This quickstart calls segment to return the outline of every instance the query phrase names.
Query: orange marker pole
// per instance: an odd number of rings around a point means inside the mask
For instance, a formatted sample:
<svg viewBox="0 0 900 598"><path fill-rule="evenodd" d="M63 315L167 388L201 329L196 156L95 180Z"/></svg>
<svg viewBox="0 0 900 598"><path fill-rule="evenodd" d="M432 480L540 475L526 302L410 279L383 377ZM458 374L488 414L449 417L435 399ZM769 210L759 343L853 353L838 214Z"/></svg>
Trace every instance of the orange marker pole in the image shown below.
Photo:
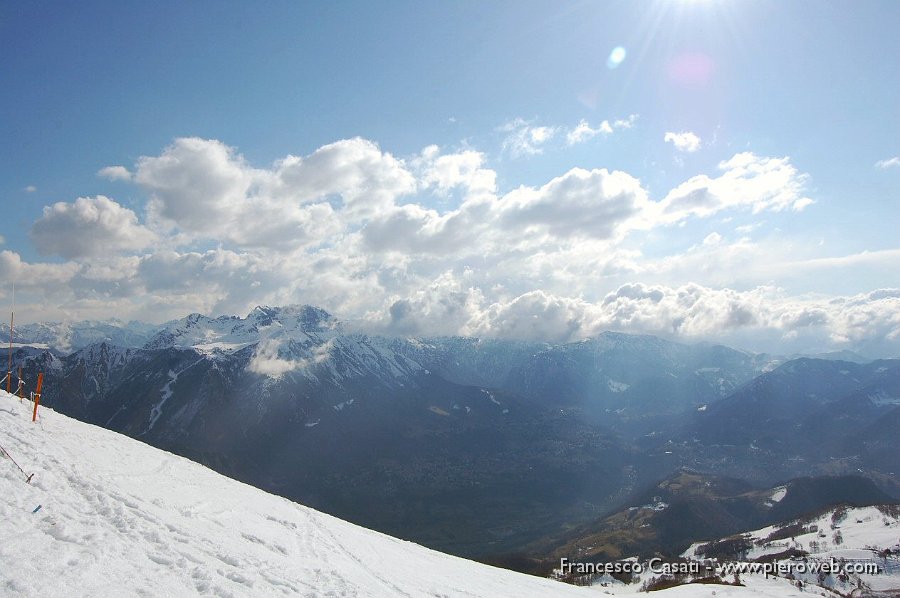
<svg viewBox="0 0 900 598"><path fill-rule="evenodd" d="M33 422L36 421L36 418L41 395L41 391L43 376L43 372L38 374L37 384L34 401Z"/></svg>

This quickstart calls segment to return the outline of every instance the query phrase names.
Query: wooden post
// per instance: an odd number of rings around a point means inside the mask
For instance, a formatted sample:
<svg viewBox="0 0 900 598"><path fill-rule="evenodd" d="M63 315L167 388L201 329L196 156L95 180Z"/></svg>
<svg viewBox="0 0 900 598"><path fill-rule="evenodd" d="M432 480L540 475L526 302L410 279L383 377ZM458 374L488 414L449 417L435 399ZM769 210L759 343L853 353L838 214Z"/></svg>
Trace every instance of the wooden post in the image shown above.
<svg viewBox="0 0 900 598"><path fill-rule="evenodd" d="M36 418L41 395L41 389L42 385L43 373L38 373L37 385L34 400L33 422L36 421Z"/></svg>
<svg viewBox="0 0 900 598"><path fill-rule="evenodd" d="M22 378L22 369L23 368L19 367L18 374L18 395L21 401L22 397L23 399L23 394L24 384Z"/></svg>

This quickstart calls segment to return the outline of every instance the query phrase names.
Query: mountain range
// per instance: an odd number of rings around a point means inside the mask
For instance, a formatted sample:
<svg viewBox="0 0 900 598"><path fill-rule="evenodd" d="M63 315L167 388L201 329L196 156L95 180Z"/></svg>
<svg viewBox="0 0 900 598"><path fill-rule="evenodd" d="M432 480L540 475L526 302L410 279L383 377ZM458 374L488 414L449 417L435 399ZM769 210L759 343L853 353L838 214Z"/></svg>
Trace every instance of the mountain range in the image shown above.
<svg viewBox="0 0 900 598"><path fill-rule="evenodd" d="M480 557L518 551L541 539L600 519L647 487L684 468L741 478L760 488L800 475L865 474L891 495L900 494L895 473L900 465L892 440L900 429L900 360L790 358L741 351L718 345L686 345L648 336L607 333L579 342L562 344L457 337L407 338L364 334L315 306L256 307L245 317L192 315L156 328L136 323L17 327L14 360L30 386L39 371L45 374L44 401L59 411L194 459L230 476L357 523L455 554Z"/></svg>

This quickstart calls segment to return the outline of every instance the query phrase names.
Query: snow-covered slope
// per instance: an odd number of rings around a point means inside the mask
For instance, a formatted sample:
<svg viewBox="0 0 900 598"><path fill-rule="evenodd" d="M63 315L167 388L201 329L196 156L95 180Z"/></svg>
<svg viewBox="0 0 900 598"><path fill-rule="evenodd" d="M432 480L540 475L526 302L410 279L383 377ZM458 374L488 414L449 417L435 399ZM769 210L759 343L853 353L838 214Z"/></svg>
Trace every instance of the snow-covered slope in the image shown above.
<svg viewBox="0 0 900 598"><path fill-rule="evenodd" d="M881 592L885 595L895 596L900 589L900 521L900 505L882 505L862 507L837 507L815 516L766 527L712 543L695 543L682 554L687 558L701 558L709 556L726 544L735 546L741 560L756 561L771 559L785 560L792 554L822 560L833 559L876 563L884 572L877 575L856 575L845 581L829 577L824 584L846 593L854 589L860 581L871 592ZM815 581L815 576L809 575L805 581Z"/></svg>
<svg viewBox="0 0 900 598"><path fill-rule="evenodd" d="M0 457L0 587L4 596L177 596L202 595L231 596L584 596L586 590L449 556L347 523L224 477L190 461L153 448L123 436L42 409L39 423L30 422L30 404L0 392L0 437L2 445L33 478L30 484L9 459Z"/></svg>
<svg viewBox="0 0 900 598"><path fill-rule="evenodd" d="M591 589L599 591L601 595L625 596L629 595L668 598L828 598L840 598L840 596L827 589L808 585L801 589L796 587L789 581L782 578L766 577L762 575L743 575L742 580L743 586L735 586L716 584L686 584L650 593L640 592L640 583L626 585L622 584L612 584L608 586L595 586Z"/></svg>

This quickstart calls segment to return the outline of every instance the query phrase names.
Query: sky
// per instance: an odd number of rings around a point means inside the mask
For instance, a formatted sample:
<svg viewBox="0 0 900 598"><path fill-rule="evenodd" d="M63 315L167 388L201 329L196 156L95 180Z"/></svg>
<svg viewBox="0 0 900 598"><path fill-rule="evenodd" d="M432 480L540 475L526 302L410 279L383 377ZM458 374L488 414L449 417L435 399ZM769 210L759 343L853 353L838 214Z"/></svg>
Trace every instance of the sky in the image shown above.
<svg viewBox="0 0 900 598"><path fill-rule="evenodd" d="M79 2L3 3L0 7L0 208L0 297L22 322L121 319L158 323L190 314L245 314L256 305L314 304L372 333L415 335L453 334L565 342L612 330L772 351L855 350L871 356L900 356L900 80L897 2L791 2L730 0L411 2Z"/></svg>

